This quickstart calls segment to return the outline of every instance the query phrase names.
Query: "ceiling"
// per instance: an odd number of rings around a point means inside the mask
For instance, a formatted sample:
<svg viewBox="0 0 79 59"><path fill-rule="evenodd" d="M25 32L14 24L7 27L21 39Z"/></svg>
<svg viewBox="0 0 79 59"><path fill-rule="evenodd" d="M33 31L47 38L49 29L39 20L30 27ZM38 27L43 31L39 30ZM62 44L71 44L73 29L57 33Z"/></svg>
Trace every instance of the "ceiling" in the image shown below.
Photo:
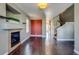
<svg viewBox="0 0 79 59"><path fill-rule="evenodd" d="M18 7L26 14L32 19L42 19L42 16L46 15L44 16L47 18L51 18L56 16L67 9L69 7L73 4L71 3L48 3L48 8L47 8L44 10L43 11L41 10L37 7L37 3L16 3L17 7Z"/></svg>

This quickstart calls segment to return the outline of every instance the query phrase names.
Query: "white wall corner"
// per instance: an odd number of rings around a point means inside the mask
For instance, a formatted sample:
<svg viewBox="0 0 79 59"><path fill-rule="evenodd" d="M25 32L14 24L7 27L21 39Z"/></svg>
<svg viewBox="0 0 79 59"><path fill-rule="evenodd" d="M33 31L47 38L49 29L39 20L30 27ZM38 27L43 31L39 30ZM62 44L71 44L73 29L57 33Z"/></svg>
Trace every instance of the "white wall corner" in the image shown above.
<svg viewBox="0 0 79 59"><path fill-rule="evenodd" d="M79 55L79 50L78 52L75 48L74 51L74 52Z"/></svg>

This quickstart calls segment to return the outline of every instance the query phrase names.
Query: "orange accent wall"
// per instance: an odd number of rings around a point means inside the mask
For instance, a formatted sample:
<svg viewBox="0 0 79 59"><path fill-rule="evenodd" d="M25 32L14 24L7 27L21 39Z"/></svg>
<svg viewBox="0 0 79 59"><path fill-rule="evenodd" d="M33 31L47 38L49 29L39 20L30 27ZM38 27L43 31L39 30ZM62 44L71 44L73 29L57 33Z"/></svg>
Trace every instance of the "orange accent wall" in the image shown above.
<svg viewBox="0 0 79 59"><path fill-rule="evenodd" d="M34 35L41 35L42 33L42 20L31 20L31 34Z"/></svg>

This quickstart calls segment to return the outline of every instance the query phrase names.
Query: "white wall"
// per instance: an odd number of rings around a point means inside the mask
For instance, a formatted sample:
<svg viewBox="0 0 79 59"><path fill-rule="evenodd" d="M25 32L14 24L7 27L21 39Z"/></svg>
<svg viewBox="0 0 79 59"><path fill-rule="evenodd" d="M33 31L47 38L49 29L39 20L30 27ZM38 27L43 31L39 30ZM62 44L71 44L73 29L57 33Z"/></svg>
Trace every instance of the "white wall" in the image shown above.
<svg viewBox="0 0 79 59"><path fill-rule="evenodd" d="M55 31L55 26L56 28L55 24L56 23L53 21L57 19L52 19L51 22L51 39L55 38L54 37Z"/></svg>
<svg viewBox="0 0 79 59"><path fill-rule="evenodd" d="M66 22L65 24L57 29L57 40L68 41L73 41L74 39L74 22Z"/></svg>
<svg viewBox="0 0 79 59"><path fill-rule="evenodd" d="M5 9L6 11L5 7L6 8L4 3L0 3L0 15L5 16L6 16L6 12Z"/></svg>
<svg viewBox="0 0 79 59"><path fill-rule="evenodd" d="M6 34L7 32L3 30L0 30L0 55L6 53L8 50L8 40L9 39L5 38L9 36ZM6 16L6 7L4 3L0 3L0 15L5 16ZM5 23L5 19L1 19L0 17L0 24L3 23Z"/></svg>
<svg viewBox="0 0 79 59"><path fill-rule="evenodd" d="M45 38L46 34L46 20L44 18L42 21L42 34Z"/></svg>
<svg viewBox="0 0 79 59"><path fill-rule="evenodd" d="M6 16L6 7L4 3L0 3L0 15L5 16ZM0 24L3 22L5 22L5 19L1 19L0 17Z"/></svg>
<svg viewBox="0 0 79 59"><path fill-rule="evenodd" d="M26 32L27 28L26 30L26 24L23 24L23 28L24 27L21 31L21 41L23 41L27 38L30 37L30 23L29 24L29 32L27 34ZM26 23L26 20L29 20L29 23L30 21L26 16L22 14L20 22L21 20L22 23Z"/></svg>
<svg viewBox="0 0 79 59"><path fill-rule="evenodd" d="M75 32L74 30L75 34L75 47L74 51L79 54L79 3L77 4L75 4Z"/></svg>
<svg viewBox="0 0 79 59"><path fill-rule="evenodd" d="M8 34L5 33L9 33L3 30L0 30L0 55L4 54L4 53L8 52L8 37L7 39L8 35Z"/></svg>

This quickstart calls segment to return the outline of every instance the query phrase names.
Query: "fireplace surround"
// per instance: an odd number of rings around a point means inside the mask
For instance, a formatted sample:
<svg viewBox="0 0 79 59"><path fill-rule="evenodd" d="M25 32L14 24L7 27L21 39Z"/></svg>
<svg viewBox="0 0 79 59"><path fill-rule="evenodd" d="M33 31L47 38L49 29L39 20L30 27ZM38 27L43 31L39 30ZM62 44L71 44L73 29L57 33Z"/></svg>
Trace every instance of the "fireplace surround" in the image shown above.
<svg viewBox="0 0 79 59"><path fill-rule="evenodd" d="M11 52L21 44L20 40L21 41L20 37L21 39L21 29L11 29L13 30L8 30L8 53L10 53Z"/></svg>

